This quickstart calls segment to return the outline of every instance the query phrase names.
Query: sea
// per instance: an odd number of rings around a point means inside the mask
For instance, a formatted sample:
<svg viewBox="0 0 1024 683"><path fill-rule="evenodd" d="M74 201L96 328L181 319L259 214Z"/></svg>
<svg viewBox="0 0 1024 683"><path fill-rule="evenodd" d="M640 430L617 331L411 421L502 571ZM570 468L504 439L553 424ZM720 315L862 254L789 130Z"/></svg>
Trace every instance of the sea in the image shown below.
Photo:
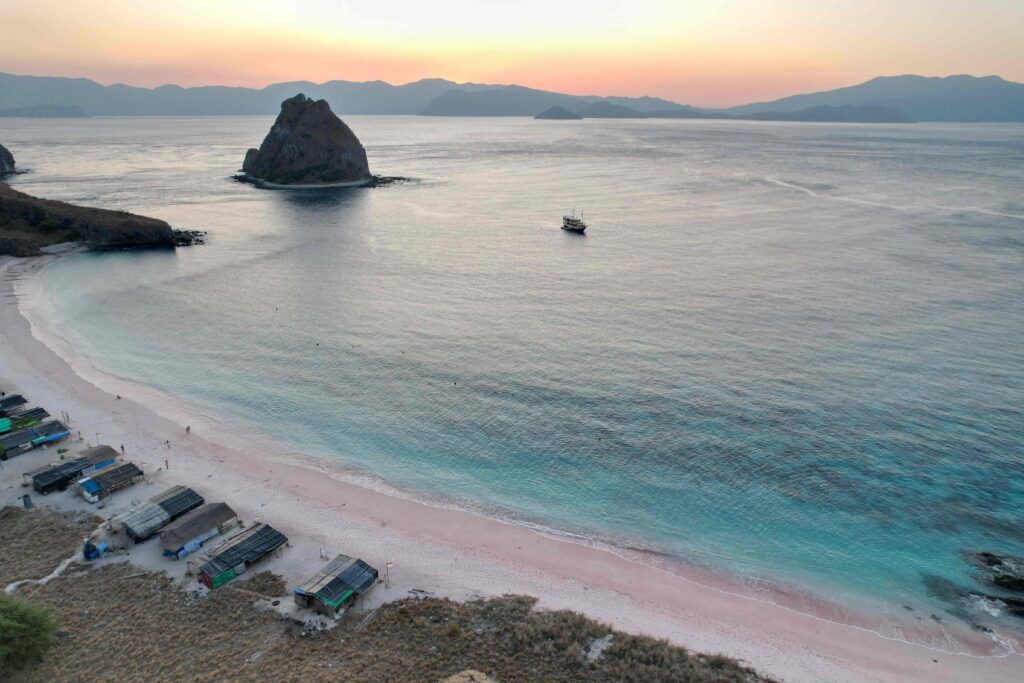
<svg viewBox="0 0 1024 683"><path fill-rule="evenodd" d="M301 191L261 190L233 180L247 148L259 145L273 117L0 119L0 139L30 172L11 179L15 188L33 195L159 217L177 228L209 231L207 245L169 250L79 253L53 261L37 275L44 323L103 372L146 385L407 495L519 523L679 572L709 575L753 597L957 653L976 637L992 639L994 655L1021 648L1024 620L1011 616L975 560L978 551L1024 557L1024 126L1017 124L877 125L665 120L536 121L530 118L344 117L365 144L373 173L405 180L374 188ZM590 224L585 236L560 231L562 215L574 211Z"/></svg>

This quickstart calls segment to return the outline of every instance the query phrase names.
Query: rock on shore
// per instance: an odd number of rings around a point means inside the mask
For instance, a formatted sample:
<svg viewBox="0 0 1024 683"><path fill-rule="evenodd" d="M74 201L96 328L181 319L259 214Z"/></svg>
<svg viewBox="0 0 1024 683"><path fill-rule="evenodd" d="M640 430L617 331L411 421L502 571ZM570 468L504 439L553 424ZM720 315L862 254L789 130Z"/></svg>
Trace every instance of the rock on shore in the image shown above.
<svg viewBox="0 0 1024 683"><path fill-rule="evenodd" d="M243 165L244 178L260 185L317 185L362 184L372 181L364 148L350 128L333 113L325 100L315 100L299 94L283 102L277 119L259 149L248 149Z"/></svg>
<svg viewBox="0 0 1024 683"><path fill-rule="evenodd" d="M15 160L12 154L4 146L0 145L0 177L10 174L15 173Z"/></svg>

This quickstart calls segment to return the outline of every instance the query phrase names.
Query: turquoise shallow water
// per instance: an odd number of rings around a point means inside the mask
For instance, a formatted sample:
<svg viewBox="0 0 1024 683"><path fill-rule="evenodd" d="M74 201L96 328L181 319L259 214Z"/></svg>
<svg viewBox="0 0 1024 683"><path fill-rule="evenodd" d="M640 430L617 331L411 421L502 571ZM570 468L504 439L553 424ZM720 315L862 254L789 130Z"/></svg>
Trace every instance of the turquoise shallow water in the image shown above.
<svg viewBox="0 0 1024 683"><path fill-rule="evenodd" d="M965 556L981 549L1024 556L1024 128L1010 125L831 126L711 121L582 121L353 117L348 121L367 146L374 172L415 177L415 182L368 190L294 193L260 191L227 179L271 121L257 118L1 120L0 138L33 173L15 178L17 189L53 198L137 211L212 233L209 246L166 252L85 254L59 260L40 274L49 324L100 367L274 433L400 487L494 514L602 540L724 573L757 592L775 586L868 606L883 626L916 621L932 629L977 622L1009 634L1022 626L957 594L988 591ZM592 228L584 238L558 231L561 212L583 207Z"/></svg>

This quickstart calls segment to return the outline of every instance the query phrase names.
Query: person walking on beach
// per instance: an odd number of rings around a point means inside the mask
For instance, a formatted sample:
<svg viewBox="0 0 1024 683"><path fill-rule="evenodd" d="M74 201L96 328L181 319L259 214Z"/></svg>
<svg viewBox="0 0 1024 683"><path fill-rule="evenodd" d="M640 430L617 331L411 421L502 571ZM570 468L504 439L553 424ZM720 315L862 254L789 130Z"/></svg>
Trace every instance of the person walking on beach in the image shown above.
<svg viewBox="0 0 1024 683"><path fill-rule="evenodd" d="M185 429L186 436L189 436L191 432L191 428L190 425L187 425Z"/></svg>
<svg viewBox="0 0 1024 683"><path fill-rule="evenodd" d="M170 442L171 441L167 440L166 439L165 444L168 449L171 447Z"/></svg>
<svg viewBox="0 0 1024 683"><path fill-rule="evenodd" d="M125 454L125 447L123 443L120 446L120 448L122 456L126 455Z"/></svg>

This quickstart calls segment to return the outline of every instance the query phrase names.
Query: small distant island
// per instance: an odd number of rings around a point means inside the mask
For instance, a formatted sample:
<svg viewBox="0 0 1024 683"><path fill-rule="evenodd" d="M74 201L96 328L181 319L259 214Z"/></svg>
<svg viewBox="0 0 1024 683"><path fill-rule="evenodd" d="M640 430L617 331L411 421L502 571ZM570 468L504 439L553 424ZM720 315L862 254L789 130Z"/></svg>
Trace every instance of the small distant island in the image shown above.
<svg viewBox="0 0 1024 683"><path fill-rule="evenodd" d="M79 118L88 116L78 105L65 106L49 104L38 105L5 109L0 110L0 117L52 118Z"/></svg>
<svg viewBox="0 0 1024 683"><path fill-rule="evenodd" d="M554 105L533 117L536 119L561 120L582 120L582 116L564 107L558 105Z"/></svg>
<svg viewBox="0 0 1024 683"><path fill-rule="evenodd" d="M301 93L282 102L280 114L260 147L247 150L242 169L245 174L237 178L264 188L352 187L370 184L375 180L370 172L365 149L350 128L333 113L325 100L312 100Z"/></svg>
<svg viewBox="0 0 1024 683"><path fill-rule="evenodd" d="M647 111L641 111L622 104L602 100L583 107L578 112L556 105L535 116L534 119L571 119L594 118L632 119L653 118L744 120L769 121L856 123L913 123L914 121L895 108L880 106L859 106L849 105L835 106L821 105L794 111L768 111L734 115L709 111L681 105L672 108Z"/></svg>

